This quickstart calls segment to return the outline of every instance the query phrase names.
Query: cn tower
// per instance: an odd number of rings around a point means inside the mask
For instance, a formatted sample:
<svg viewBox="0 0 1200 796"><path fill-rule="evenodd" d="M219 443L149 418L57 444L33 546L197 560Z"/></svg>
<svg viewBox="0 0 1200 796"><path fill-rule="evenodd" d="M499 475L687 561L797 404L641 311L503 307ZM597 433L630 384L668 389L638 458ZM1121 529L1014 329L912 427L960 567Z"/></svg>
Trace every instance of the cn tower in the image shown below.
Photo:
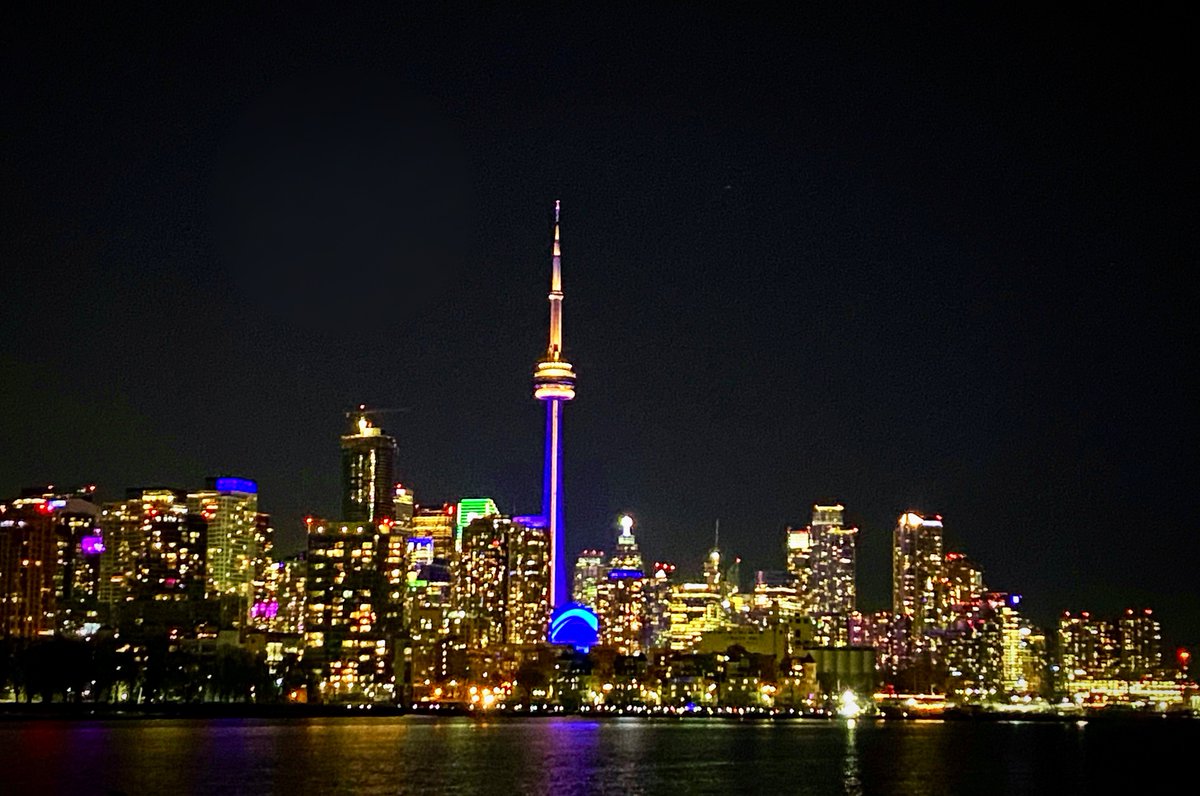
<svg viewBox="0 0 1200 796"><path fill-rule="evenodd" d="M563 515L562 440L562 412L564 404L575 397L575 371L563 355L562 330L562 304L564 296L561 281L560 202L556 200L550 292L549 340L545 355L535 366L533 377L533 391L535 399L543 401L546 407L542 512L539 518L546 529L549 542L550 576L550 605L553 611L549 628L549 639L556 643L570 643L582 647L594 642L598 625L595 615L587 608L570 602Z"/></svg>
<svg viewBox="0 0 1200 796"><path fill-rule="evenodd" d="M576 376L570 363L563 358L562 343L562 301L560 231L559 217L561 203L556 201L550 294L549 343L545 355L536 365L533 378L534 397L546 404L546 430L544 456L542 514L545 519L550 546L550 602L553 607L561 606L570 599L567 584L567 568L562 560L565 550L562 498L562 411L564 403L574 398Z"/></svg>

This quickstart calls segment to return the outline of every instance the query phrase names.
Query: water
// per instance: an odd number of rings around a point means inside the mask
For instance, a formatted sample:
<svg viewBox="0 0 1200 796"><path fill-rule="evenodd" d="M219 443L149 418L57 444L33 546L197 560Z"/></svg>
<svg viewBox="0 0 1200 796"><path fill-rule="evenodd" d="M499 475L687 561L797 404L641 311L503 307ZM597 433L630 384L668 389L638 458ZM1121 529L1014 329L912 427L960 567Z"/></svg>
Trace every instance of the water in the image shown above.
<svg viewBox="0 0 1200 796"><path fill-rule="evenodd" d="M1107 791L1121 771L1134 775L1146 793L1188 769L1200 744L1200 721L1106 723L898 722L754 722L560 718L509 720L347 717L282 720L138 720L95 722L37 721L0 723L0 794L79 794L425 794L621 794L654 793L891 794L1086 793Z"/></svg>

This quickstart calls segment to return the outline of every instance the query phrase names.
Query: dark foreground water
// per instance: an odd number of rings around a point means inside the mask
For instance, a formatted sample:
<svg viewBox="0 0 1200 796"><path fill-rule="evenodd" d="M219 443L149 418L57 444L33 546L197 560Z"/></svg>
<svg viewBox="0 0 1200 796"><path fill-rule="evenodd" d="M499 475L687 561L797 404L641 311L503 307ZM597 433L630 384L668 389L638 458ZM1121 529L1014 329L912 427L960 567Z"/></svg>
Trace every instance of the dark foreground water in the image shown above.
<svg viewBox="0 0 1200 796"><path fill-rule="evenodd" d="M96 722L38 721L0 723L0 794L123 794L346 793L514 794L661 793L881 794L1108 793L1123 777L1133 775L1143 793L1157 792L1177 774L1190 779L1200 752L1200 721L1104 723L900 722L734 722L719 720L662 721L572 718L483 721L405 717L272 720L139 720Z"/></svg>

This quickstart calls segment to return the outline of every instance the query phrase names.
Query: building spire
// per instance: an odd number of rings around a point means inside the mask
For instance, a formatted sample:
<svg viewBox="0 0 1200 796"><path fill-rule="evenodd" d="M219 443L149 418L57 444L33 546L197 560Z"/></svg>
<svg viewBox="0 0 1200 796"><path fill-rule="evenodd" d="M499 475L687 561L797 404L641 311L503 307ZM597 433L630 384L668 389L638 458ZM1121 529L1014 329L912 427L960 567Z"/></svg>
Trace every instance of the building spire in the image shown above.
<svg viewBox="0 0 1200 796"><path fill-rule="evenodd" d="M560 215L561 201L556 200L554 213L555 217L552 262L552 273L551 288L549 296L550 306L550 321L548 354L551 359L562 359L562 313L561 304L563 297L561 281Z"/></svg>

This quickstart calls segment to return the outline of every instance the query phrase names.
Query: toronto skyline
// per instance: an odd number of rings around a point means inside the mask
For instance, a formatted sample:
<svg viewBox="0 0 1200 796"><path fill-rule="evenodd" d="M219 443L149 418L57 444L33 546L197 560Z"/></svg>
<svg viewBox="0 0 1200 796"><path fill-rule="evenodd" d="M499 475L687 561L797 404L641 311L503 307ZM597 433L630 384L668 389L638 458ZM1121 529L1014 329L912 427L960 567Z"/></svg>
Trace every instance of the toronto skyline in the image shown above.
<svg viewBox="0 0 1200 796"><path fill-rule="evenodd" d="M1189 19L1174 8L725 6L710 4L491 6L473 3L168 5L128 2L77 8L11 4L0 27L0 409L0 779L6 792L489 793L1072 793L1111 790L1114 770L1156 792L1200 733L1197 449L1200 438L1192 362L1197 169Z"/></svg>

